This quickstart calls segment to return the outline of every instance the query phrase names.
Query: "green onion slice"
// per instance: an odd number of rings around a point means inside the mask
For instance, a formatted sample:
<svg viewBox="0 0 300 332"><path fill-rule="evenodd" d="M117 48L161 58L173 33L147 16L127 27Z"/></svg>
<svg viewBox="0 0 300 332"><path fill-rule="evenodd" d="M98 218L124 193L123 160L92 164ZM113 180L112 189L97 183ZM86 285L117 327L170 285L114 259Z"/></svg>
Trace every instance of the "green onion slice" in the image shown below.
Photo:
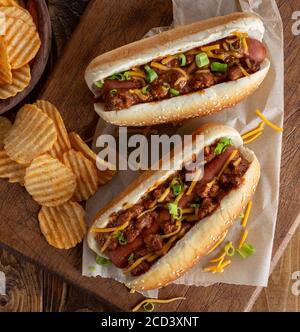
<svg viewBox="0 0 300 332"><path fill-rule="evenodd" d="M216 155L220 155L221 154L226 150L228 146L232 145L232 140L229 138L225 138L227 137L223 138L218 142L217 146L216 146L214 151Z"/></svg>
<svg viewBox="0 0 300 332"><path fill-rule="evenodd" d="M170 189L171 187L174 196L178 196L183 190L184 189L184 185L181 179L177 177L173 178L173 179L170 184Z"/></svg>
<svg viewBox="0 0 300 332"><path fill-rule="evenodd" d="M118 241L120 245L125 245L127 244L127 240L125 238L123 233L122 232L118 232L114 234L113 237L117 238Z"/></svg>
<svg viewBox="0 0 300 332"><path fill-rule="evenodd" d="M104 83L104 81L102 80L98 80L100 81L97 81L94 83L96 87L101 88L103 87Z"/></svg>
<svg viewBox="0 0 300 332"><path fill-rule="evenodd" d="M129 257L128 258L128 262L132 262L134 259L134 253L131 253Z"/></svg>
<svg viewBox="0 0 300 332"><path fill-rule="evenodd" d="M182 217L182 209L175 203L168 203L167 206L169 210L170 215L176 220L181 219Z"/></svg>
<svg viewBox="0 0 300 332"><path fill-rule="evenodd" d="M235 249L232 242L228 242L225 246L224 249L226 253L226 255L230 257L234 256L235 253Z"/></svg>
<svg viewBox="0 0 300 332"><path fill-rule="evenodd" d="M117 93L119 91L116 89L111 89L110 92L111 95L113 95Z"/></svg>
<svg viewBox="0 0 300 332"><path fill-rule="evenodd" d="M99 265L109 265L111 263L110 259L104 258L106 257L98 256L96 258L96 263Z"/></svg>
<svg viewBox="0 0 300 332"><path fill-rule="evenodd" d="M185 54L181 54L179 55L180 65L181 67L186 66L187 61L186 58Z"/></svg>
<svg viewBox="0 0 300 332"><path fill-rule="evenodd" d="M148 93L150 88L149 85L144 86L141 90L141 91L143 94L147 94Z"/></svg>
<svg viewBox="0 0 300 332"><path fill-rule="evenodd" d="M146 312L153 312L154 308L154 304L151 302L146 302L143 306L143 310Z"/></svg>
<svg viewBox="0 0 300 332"><path fill-rule="evenodd" d="M144 68L146 72L147 76L146 74L146 80L148 83L152 83L154 80L158 78L158 74L151 68L149 68L151 67L147 65L145 66L144 67Z"/></svg>
<svg viewBox="0 0 300 332"><path fill-rule="evenodd" d="M181 93L177 90L173 88L169 88L171 89L169 90L172 95L175 96L179 96L180 94Z"/></svg>
<svg viewBox="0 0 300 332"><path fill-rule="evenodd" d="M247 258L253 255L256 251L253 245L246 243L244 243L242 247L240 248L242 249L237 249L237 251L241 256L243 258Z"/></svg>
<svg viewBox="0 0 300 332"><path fill-rule="evenodd" d="M211 65L211 70L214 72L226 72L228 68L228 65L224 63L216 62L212 62Z"/></svg>
<svg viewBox="0 0 300 332"><path fill-rule="evenodd" d="M129 72L125 71L127 72L124 72L124 76L125 80L130 80L131 77Z"/></svg>
<svg viewBox="0 0 300 332"><path fill-rule="evenodd" d="M201 68L208 65L209 63L209 59L206 53L202 52L198 54L197 54L195 59L197 67L200 68Z"/></svg>

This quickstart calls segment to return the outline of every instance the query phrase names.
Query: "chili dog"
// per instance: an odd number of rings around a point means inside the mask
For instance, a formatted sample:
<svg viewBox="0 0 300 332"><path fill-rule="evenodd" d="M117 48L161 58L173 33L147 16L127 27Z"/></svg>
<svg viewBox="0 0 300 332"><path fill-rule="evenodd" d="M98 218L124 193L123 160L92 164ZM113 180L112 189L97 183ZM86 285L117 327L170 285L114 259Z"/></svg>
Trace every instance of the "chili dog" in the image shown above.
<svg viewBox="0 0 300 332"><path fill-rule="evenodd" d="M218 17L184 26L157 35L122 47L99 56L92 61L86 70L85 78L88 85L95 96L95 110L105 121L119 125L138 126L172 122L198 116L205 116L236 104L254 92L262 82L267 74L270 64L267 58L266 46L261 41L264 34L264 27L262 21L252 13L235 13L224 17Z"/></svg>
<svg viewBox="0 0 300 332"><path fill-rule="evenodd" d="M162 287L179 277L206 255L233 223L244 209L255 190L260 176L260 167L255 154L243 145L242 138L236 130L230 127L218 124L207 124L198 129L194 136L204 134L204 169L203 173L198 169L191 170L187 167L189 160L178 159L174 166L174 170L149 171L143 174L120 195L113 200L109 205L98 213L88 233L88 246L99 255L111 260L112 264L121 269L129 278L128 287L135 290L153 289ZM186 177L191 171L192 177Z"/></svg>

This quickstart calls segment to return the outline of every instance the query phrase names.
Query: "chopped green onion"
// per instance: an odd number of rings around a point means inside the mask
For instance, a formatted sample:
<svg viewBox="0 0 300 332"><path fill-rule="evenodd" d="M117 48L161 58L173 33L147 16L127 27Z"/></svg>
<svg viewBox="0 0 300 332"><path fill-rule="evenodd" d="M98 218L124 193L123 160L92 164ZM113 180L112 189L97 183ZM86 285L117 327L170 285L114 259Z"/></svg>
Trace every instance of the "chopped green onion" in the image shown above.
<svg viewBox="0 0 300 332"><path fill-rule="evenodd" d="M116 89L111 89L110 92L111 95L113 95L117 93L119 91Z"/></svg>
<svg viewBox="0 0 300 332"><path fill-rule="evenodd" d="M239 216L240 219L244 219L245 215L245 213L243 211Z"/></svg>
<svg viewBox="0 0 300 332"><path fill-rule="evenodd" d="M174 219L181 219L182 215L182 209L175 203L168 203L167 206L169 210L169 212Z"/></svg>
<svg viewBox="0 0 300 332"><path fill-rule="evenodd" d="M227 137L223 138L219 141L219 142L215 148L214 153L215 151L215 154L219 155L223 153L227 148L229 146L232 144L232 140L229 138L225 138Z"/></svg>
<svg viewBox="0 0 300 332"><path fill-rule="evenodd" d="M235 249L232 242L228 242L225 246L224 248L226 255L230 257L234 256L235 253Z"/></svg>
<svg viewBox="0 0 300 332"><path fill-rule="evenodd" d="M169 90L172 95L175 96L179 96L180 94L181 93L177 90L173 88L169 88L171 89Z"/></svg>
<svg viewBox="0 0 300 332"><path fill-rule="evenodd" d="M187 61L186 58L185 54L180 54L179 57L180 62L180 66L186 66Z"/></svg>
<svg viewBox="0 0 300 332"><path fill-rule="evenodd" d="M174 195L174 196L178 196L183 190L184 189L184 185L181 179L177 177L176 177L171 181L170 186Z"/></svg>
<svg viewBox="0 0 300 332"><path fill-rule="evenodd" d="M99 265L109 265L111 263L110 259L104 258L106 257L98 256L96 258L96 263Z"/></svg>
<svg viewBox="0 0 300 332"><path fill-rule="evenodd" d="M242 39L241 37L239 40L239 46L240 47L236 48L232 45L235 43L230 43L229 45L231 50L235 52L237 52L241 51Z"/></svg>
<svg viewBox="0 0 300 332"><path fill-rule="evenodd" d="M129 72L125 71L127 72L124 72L124 76L125 80L130 80L131 77Z"/></svg>
<svg viewBox="0 0 300 332"><path fill-rule="evenodd" d="M152 83L154 80L158 78L158 74L151 68L149 68L151 67L147 65L145 66L144 67L144 68L146 72L147 76L146 75L146 80L148 83Z"/></svg>
<svg viewBox="0 0 300 332"><path fill-rule="evenodd" d="M193 208L199 208L200 206L200 204L198 203L194 203L190 204L190 207Z"/></svg>
<svg viewBox="0 0 300 332"><path fill-rule="evenodd" d="M131 253L129 257L128 258L128 262L132 262L134 259L134 253Z"/></svg>
<svg viewBox="0 0 300 332"><path fill-rule="evenodd" d="M201 68L208 65L209 63L209 59L206 53L202 52L198 54L197 54L195 59L197 67L200 68Z"/></svg>
<svg viewBox="0 0 300 332"><path fill-rule="evenodd" d="M114 234L113 237L117 238L118 241L120 245L126 245L127 243L127 241L122 232L118 232Z"/></svg>
<svg viewBox="0 0 300 332"><path fill-rule="evenodd" d="M121 81L125 80L124 74L120 73L116 73L118 74L114 74L108 77L107 79L110 80L116 80Z"/></svg>
<svg viewBox="0 0 300 332"><path fill-rule="evenodd" d="M154 308L154 304L151 302L146 302L143 306L144 311L149 312L153 312Z"/></svg>
<svg viewBox="0 0 300 332"><path fill-rule="evenodd" d="M143 94L147 94L148 93L150 88L149 85L144 86L141 90L141 91Z"/></svg>
<svg viewBox="0 0 300 332"><path fill-rule="evenodd" d="M216 62L212 62L211 65L211 70L214 72L226 72L228 68L228 65L224 63Z"/></svg>
<svg viewBox="0 0 300 332"><path fill-rule="evenodd" d="M256 251L253 245L246 243L244 243L240 249L237 249L237 251L241 256L243 258L247 258L254 254Z"/></svg>
<svg viewBox="0 0 300 332"><path fill-rule="evenodd" d="M90 272L94 272L96 269L96 267L94 266L89 266L88 268Z"/></svg>
<svg viewBox="0 0 300 332"><path fill-rule="evenodd" d="M98 80L100 81L97 81L94 83L96 87L101 88L103 87L104 83L104 81L102 80Z"/></svg>

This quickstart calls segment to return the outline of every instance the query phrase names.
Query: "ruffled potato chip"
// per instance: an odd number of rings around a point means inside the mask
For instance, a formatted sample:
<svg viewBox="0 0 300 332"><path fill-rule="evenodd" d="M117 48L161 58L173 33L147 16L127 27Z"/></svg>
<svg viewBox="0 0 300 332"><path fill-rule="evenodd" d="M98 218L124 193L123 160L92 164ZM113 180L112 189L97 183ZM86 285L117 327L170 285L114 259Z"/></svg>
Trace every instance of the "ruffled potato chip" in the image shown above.
<svg viewBox="0 0 300 332"><path fill-rule="evenodd" d="M41 110L34 105L24 105L18 112L15 122L4 141L4 148L11 159L22 164L28 164L35 158L51 149L57 138L57 134L53 120L49 117Z"/></svg>
<svg viewBox="0 0 300 332"><path fill-rule="evenodd" d="M54 105L47 101L43 100L38 100L35 104L38 108L45 112L53 121L56 128L57 134L57 140L49 151L49 154L55 158L59 159L61 160L64 153L71 149L71 145L69 139L68 134L61 116L60 113Z"/></svg>
<svg viewBox="0 0 300 332"><path fill-rule="evenodd" d="M37 53L41 45L39 35L35 26L27 24L27 23L19 19L12 17L6 17L6 34L3 36L7 44L7 50L10 62L12 69L17 69L23 66L33 60Z"/></svg>
<svg viewBox="0 0 300 332"><path fill-rule="evenodd" d="M8 133L12 127L12 124L10 120L2 116L0 116L0 149L2 150L4 147L4 140Z"/></svg>
<svg viewBox="0 0 300 332"><path fill-rule="evenodd" d="M10 183L19 183L24 186L24 178L26 170L26 166L24 165L19 164L14 161L11 160L4 150L0 150L0 178L7 178Z"/></svg>
<svg viewBox="0 0 300 332"><path fill-rule="evenodd" d="M75 202L69 202L62 205L55 207L47 207L43 206L40 211L38 216L40 228L48 243L56 248L61 249L69 249L74 247L83 240L86 233L85 212L81 205Z"/></svg>
<svg viewBox="0 0 300 332"><path fill-rule="evenodd" d="M30 26L35 26L35 25L31 16L29 12L25 9L19 6L9 6L5 7L1 7L0 10L2 12L8 17L19 19L26 23Z"/></svg>
<svg viewBox="0 0 300 332"><path fill-rule="evenodd" d="M5 41L3 37L1 35L0 37L0 85L7 84L12 84L12 77L11 64L10 66L7 50L7 46Z"/></svg>
<svg viewBox="0 0 300 332"><path fill-rule="evenodd" d="M18 6L18 3L16 1L12 0L0 0L0 6Z"/></svg>
<svg viewBox="0 0 300 332"><path fill-rule="evenodd" d="M25 187L28 192L33 198L36 201L41 205L48 206L58 206L70 200L74 193L76 186L76 178L72 171L62 163L48 154L45 154L34 159L30 165L26 170L25 181Z"/></svg>
<svg viewBox="0 0 300 332"><path fill-rule="evenodd" d="M2 99L3 100L14 96L18 93L22 91L29 85L31 79L30 66L26 65L16 70L12 70L12 84L8 84L0 85L0 100Z"/></svg>
<svg viewBox="0 0 300 332"><path fill-rule="evenodd" d="M78 201L82 201L86 200L90 197L97 191L99 183L99 178L98 174L97 169L94 163L88 159L80 152L74 150L70 150L63 155L63 163L67 166L72 170L76 177L77 186L74 194L74 198Z"/></svg>
<svg viewBox="0 0 300 332"><path fill-rule="evenodd" d="M104 184L111 180L113 176L117 173L117 171L113 169L111 165L105 161L97 157L97 156L81 138L77 133L73 132L69 133L69 138L71 143L71 147L75 150L80 152L87 158L96 164L96 163L100 163L104 165L107 169L105 170L99 170L96 165L96 167L99 175L99 184L103 185Z"/></svg>

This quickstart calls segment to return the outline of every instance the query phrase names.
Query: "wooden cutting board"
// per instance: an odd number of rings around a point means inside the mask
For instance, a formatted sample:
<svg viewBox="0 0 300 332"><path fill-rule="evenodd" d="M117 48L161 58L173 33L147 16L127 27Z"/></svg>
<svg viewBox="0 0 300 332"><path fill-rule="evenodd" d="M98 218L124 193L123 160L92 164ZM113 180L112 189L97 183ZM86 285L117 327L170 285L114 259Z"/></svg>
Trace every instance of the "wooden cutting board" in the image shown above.
<svg viewBox="0 0 300 332"><path fill-rule="evenodd" d="M69 131L75 130L85 138L92 137L97 120L92 104L92 97L83 79L84 70L91 59L98 54L139 39L152 27L167 25L172 21L172 9L170 0L140 0L122 1L99 0L91 2L64 53L48 82L41 97L54 103L60 109ZM20 186L9 184L5 181L0 181L0 245L21 254L37 263L49 271L59 275L70 283L97 296L113 309L128 310L143 297L136 294L129 294L125 287L111 279L81 277L81 260L82 250L81 246L69 251L56 250L48 245L39 231L37 216L39 207ZM297 144L296 129L300 122L296 114L297 96L299 92L297 71L288 70L286 85L287 96L285 130L283 150L281 195L278 220L273 253L272 267L274 267L300 221L296 218L299 212L300 200L298 193L299 184L297 162ZM207 288L170 285L161 291L161 297L186 296L188 300L157 307L157 310L180 311L241 311L250 310L261 289L253 287L219 284ZM287 52L286 64L292 64L300 49L291 46ZM290 31L286 31L286 42L292 41Z"/></svg>

